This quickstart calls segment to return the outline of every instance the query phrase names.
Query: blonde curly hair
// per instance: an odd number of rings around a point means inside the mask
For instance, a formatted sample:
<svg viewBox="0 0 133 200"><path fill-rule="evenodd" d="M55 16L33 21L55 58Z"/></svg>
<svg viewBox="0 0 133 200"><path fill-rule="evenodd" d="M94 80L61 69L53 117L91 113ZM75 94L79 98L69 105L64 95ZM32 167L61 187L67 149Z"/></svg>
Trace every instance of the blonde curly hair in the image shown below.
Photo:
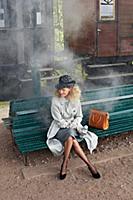
<svg viewBox="0 0 133 200"><path fill-rule="evenodd" d="M67 99L71 101L79 100L81 96L81 91L78 85L74 85L71 89L69 95L68 93ZM57 89L55 93L55 97L56 96L60 97L59 90Z"/></svg>

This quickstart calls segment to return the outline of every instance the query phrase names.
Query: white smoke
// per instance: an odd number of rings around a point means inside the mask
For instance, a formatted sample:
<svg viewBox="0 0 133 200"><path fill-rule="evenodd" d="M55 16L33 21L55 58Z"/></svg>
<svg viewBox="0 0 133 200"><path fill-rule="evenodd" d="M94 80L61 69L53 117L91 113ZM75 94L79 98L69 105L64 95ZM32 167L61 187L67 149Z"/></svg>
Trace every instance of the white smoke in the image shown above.
<svg viewBox="0 0 133 200"><path fill-rule="evenodd" d="M84 26L84 24L86 24L90 15L92 16L92 23L94 19L93 17L94 13L92 12L94 2L90 3L86 1L76 0L68 0L64 2L64 12L65 26L65 32L69 34L77 34L75 35L81 34L80 31Z"/></svg>
<svg viewBox="0 0 133 200"><path fill-rule="evenodd" d="M6 45L4 40L0 40L0 55L3 48L8 49L9 55L9 59L7 59L10 63L10 56L15 60L15 56L17 63L25 63L34 67L40 68L47 67L52 67L58 70L58 69L64 74L70 74L79 83L83 86L84 79L81 72L82 68L80 62L75 61L74 57L75 57L74 53L70 49L66 47L60 52L54 52L54 31L52 15L53 10L49 3L53 0L46 1L40 0L24 0L17 1L13 0L14 4L11 4L11 9L14 10L14 14L12 16L12 20L16 18L16 32L11 31L11 33L7 35L8 39ZM95 5L94 1L69 0L65 0L63 3L64 29L65 35L65 39L70 39L72 42L76 37L76 39L84 36L84 32L86 31L87 23L90 23L90 18L92 24L96 21ZM121 79L120 77L113 80L112 87L121 83ZM95 84L89 85L87 83L86 89L90 88L91 86L96 87ZM8 46L12 46L11 51L9 49ZM114 72L110 72L110 75L115 73ZM49 81L49 88L51 87ZM37 22L39 24L33 24ZM52 89L54 87L52 84Z"/></svg>

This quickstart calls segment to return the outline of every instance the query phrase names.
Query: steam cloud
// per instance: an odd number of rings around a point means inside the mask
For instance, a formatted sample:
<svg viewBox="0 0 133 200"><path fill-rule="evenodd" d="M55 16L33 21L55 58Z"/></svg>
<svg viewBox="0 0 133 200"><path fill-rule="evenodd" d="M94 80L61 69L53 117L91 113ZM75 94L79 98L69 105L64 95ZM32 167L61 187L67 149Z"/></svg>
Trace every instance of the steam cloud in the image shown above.
<svg viewBox="0 0 133 200"><path fill-rule="evenodd" d="M83 26L87 21L90 14L92 15L91 7L88 2L83 1L79 0L68 0L64 2L64 13L66 25L65 29L66 33L71 34L73 34L72 33L77 35L80 34L80 31ZM92 21L94 20L92 17Z"/></svg>
<svg viewBox="0 0 133 200"><path fill-rule="evenodd" d="M64 69L64 73L71 74L82 86L84 81L81 74L76 73L75 67L77 63L75 62L73 53L70 49L65 47L63 51L59 52L55 52L54 49L53 26L53 19L51 18L52 14L52 7L51 0L47 1L39 0L32 0L18 1L12 0L12 3L10 3L10 9L12 10L11 19L11 24L13 27L17 26L17 37L16 37L12 27L12 32L8 34L8 38L5 49L8 49L8 46L12 46L9 51L9 57L8 62L11 63L15 62L15 58L19 64L24 63L24 62L29 65L39 68L45 67L46 66L50 66L61 69ZM74 0L65 0L63 4L63 8L64 16L65 23L64 28L66 36L78 37L78 36L82 35L82 29L84 25L90 17L90 14L92 19L92 24L95 19L95 13L93 13L91 9L92 5L94 6L93 0L90 4L88 1ZM120 78L113 81L112 85L118 85L121 80ZM0 46L5 48L5 41L0 40ZM41 18L38 18L38 23L41 23L36 26L37 21L36 16L37 18L37 12L39 17L41 12ZM88 84L84 87L87 89L91 87L91 86L96 87L93 84L89 85ZM55 86L49 84L49 90ZM55 57L57 57L59 61L55 61ZM55 4L58 0L54 0Z"/></svg>

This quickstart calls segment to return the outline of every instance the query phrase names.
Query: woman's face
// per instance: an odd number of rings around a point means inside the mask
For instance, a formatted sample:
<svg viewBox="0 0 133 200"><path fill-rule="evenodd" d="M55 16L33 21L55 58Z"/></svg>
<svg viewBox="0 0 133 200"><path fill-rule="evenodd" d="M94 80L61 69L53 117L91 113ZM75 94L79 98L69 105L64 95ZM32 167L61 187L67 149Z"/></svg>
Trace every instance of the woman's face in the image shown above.
<svg viewBox="0 0 133 200"><path fill-rule="evenodd" d="M62 97L67 97L68 96L71 89L72 88L64 88L57 90L59 91L59 95Z"/></svg>

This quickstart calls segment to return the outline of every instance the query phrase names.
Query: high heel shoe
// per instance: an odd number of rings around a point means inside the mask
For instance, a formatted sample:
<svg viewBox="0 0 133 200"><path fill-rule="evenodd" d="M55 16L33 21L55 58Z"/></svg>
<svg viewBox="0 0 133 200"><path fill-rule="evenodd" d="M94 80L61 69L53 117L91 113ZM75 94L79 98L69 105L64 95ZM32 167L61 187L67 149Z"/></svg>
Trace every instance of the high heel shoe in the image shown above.
<svg viewBox="0 0 133 200"><path fill-rule="evenodd" d="M62 174L63 166L64 163L62 163L60 173L60 180L61 180L65 179L67 174L66 173Z"/></svg>
<svg viewBox="0 0 133 200"><path fill-rule="evenodd" d="M98 179L102 176L100 174L96 169L96 172L93 171L91 167L90 169L89 165L88 168L90 171L93 177L93 178Z"/></svg>

